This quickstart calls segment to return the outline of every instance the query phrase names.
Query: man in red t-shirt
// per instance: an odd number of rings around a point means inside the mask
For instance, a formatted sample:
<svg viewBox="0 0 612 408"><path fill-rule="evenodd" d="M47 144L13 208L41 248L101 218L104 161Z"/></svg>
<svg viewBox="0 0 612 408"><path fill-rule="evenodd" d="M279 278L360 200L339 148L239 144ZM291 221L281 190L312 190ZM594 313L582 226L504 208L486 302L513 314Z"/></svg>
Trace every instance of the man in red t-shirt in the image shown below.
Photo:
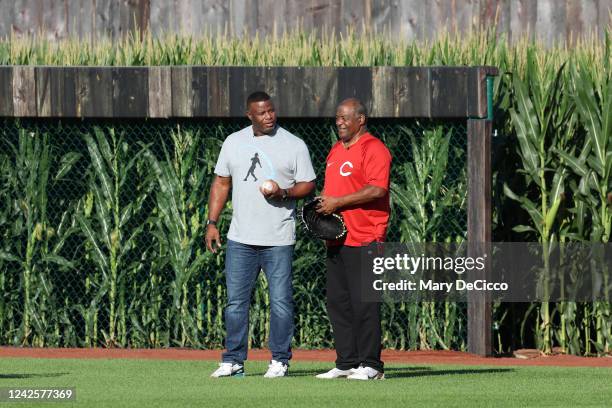
<svg viewBox="0 0 612 408"><path fill-rule="evenodd" d="M338 107L336 114L336 124L340 140L331 149L327 157L324 188L318 212L325 214L339 212L343 217L348 231L343 241L328 241L327 256L327 308L332 326L337 356L336 367L325 373L317 375L317 378L328 379L343 377L363 380L384 378L381 351L380 303L361 301L360 247L367 243L384 241L388 224L390 210L389 201L389 185L391 154L382 142L366 130L367 113L363 104L355 98L345 99Z"/></svg>

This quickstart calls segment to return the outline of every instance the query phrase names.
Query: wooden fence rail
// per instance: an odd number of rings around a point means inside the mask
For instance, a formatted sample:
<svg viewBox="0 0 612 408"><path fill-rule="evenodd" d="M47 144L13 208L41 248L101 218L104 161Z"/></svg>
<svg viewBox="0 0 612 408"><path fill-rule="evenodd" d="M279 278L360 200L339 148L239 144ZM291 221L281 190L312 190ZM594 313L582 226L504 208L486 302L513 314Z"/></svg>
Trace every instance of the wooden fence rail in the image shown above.
<svg viewBox="0 0 612 408"><path fill-rule="evenodd" d="M246 96L256 90L265 90L275 99L280 116L301 118L318 117L334 117L336 104L342 99L352 96L360 97L369 108L371 117L461 118L486 116L486 91L485 77L497 71L492 67L366 67L344 68L298 67L216 67L194 66L152 67L78 67L0 66L0 116L35 117L88 117L101 118L124 117L140 118L199 117L244 117Z"/></svg>

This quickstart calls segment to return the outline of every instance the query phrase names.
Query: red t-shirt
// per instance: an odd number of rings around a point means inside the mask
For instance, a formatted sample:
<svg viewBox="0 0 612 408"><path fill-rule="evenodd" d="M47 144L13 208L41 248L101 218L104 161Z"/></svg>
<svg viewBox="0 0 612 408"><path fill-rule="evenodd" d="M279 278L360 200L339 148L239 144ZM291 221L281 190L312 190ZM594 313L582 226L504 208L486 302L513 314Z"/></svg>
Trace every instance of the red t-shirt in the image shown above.
<svg viewBox="0 0 612 408"><path fill-rule="evenodd" d="M349 246L360 246L365 243L376 241L384 241L388 224L390 211L389 196L389 189L391 158L390 152L380 140L366 132L348 149L344 147L341 141L337 142L331 149L326 160L325 180L323 194L334 197L342 196L356 192L367 184L383 188L387 191L385 196L365 204L343 208L340 212L344 219L347 229L347 235L343 244ZM336 241L327 241L331 245L343 243Z"/></svg>

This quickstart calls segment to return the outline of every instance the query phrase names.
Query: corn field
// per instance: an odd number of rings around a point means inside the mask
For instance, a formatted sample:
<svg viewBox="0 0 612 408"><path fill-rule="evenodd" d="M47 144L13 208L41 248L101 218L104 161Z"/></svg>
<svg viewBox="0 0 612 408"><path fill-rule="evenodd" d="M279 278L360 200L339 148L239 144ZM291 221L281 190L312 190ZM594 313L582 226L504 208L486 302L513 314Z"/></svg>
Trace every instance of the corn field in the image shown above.
<svg viewBox="0 0 612 408"><path fill-rule="evenodd" d="M204 252L202 238L208 188L220 142L239 124L220 121L203 124L185 123L158 124L131 135L134 124L45 122L4 120L0 152L0 340L4 344L50 346L165 347L172 346L221 347L223 336L222 311L224 299L223 256ZM72 39L56 43L39 38L6 39L0 43L0 65L302 65L306 66L439 65L496 65L501 71L494 84L493 193L493 232L495 241L565 242L570 241L610 242L612 227L612 87L611 53L612 31L608 30L604 40L582 39L572 48L547 48L526 40L511 46L487 32L460 39L444 36L430 43L391 42L375 35L318 38L296 33L273 39L134 37L117 42L82 43ZM465 162L464 129L459 124L409 121L373 124L373 132L383 138L393 152L391 241L455 241L465 239ZM609 354L612 343L612 311L609 303L565 303L495 304L493 328L497 353L534 346L547 353L554 351L580 355ZM465 304L424 302L417 304L384 305L383 338L386 347L402 349L466 349ZM295 258L296 347L331 347L330 327L325 311L321 265L323 246L300 233ZM316 169L335 136L332 124L322 119L318 124L295 122L288 127L308 142ZM253 346L264 346L267 338L267 286L261 277L253 298L250 338ZM317 126L316 139L304 127ZM227 229L229 211L220 222Z"/></svg>
<svg viewBox="0 0 612 408"><path fill-rule="evenodd" d="M0 325L3 344L46 346L162 347L222 347L223 336L223 310L225 302L223 255L204 251L203 233L208 193L218 152L225 136L247 124L244 120L174 121L53 121L5 119L2 126L0 186L2 190L0 271L4 293ZM401 197L419 186L400 182L410 165L421 180L435 172L446 192L424 195L418 204L419 224L429 226L429 233L421 232L421 238L454 241L465 239L466 129L461 124L428 122L407 124L402 121L372 121L372 131L385 140L397 160L407 165L397 169L395 194ZM385 343L393 348L465 348L465 304L423 305L386 306L384 314L386 320ZM294 267L296 314L296 343L301 347L331 347L331 336L325 308L324 247L322 241L311 239L300 228ZM318 174L322 174L325 158L335 136L331 121L293 121L282 124L307 142ZM269 303L266 280L261 276L255 291L251 313L251 346L265 346L268 337ZM395 240L406 239L410 221L398 205L391 233ZM441 170L418 164L442 156L446 159ZM422 135L429 143L415 144L410 150L401 140ZM219 222L223 232L229 225L229 210ZM428 320L415 319L422 312ZM438 202L434 212L431 199ZM440 224L443 215L449 222Z"/></svg>

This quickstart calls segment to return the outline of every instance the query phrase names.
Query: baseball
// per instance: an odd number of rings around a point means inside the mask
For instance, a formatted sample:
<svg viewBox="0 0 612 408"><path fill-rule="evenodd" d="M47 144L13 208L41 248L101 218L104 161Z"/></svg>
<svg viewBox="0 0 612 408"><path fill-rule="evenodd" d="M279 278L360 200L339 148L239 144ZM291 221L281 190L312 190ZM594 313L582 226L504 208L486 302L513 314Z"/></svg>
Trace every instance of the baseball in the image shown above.
<svg viewBox="0 0 612 408"><path fill-rule="evenodd" d="M273 182L269 180L265 181L264 181L261 186L262 190L267 191L265 192L270 192L273 190L274 186Z"/></svg>

